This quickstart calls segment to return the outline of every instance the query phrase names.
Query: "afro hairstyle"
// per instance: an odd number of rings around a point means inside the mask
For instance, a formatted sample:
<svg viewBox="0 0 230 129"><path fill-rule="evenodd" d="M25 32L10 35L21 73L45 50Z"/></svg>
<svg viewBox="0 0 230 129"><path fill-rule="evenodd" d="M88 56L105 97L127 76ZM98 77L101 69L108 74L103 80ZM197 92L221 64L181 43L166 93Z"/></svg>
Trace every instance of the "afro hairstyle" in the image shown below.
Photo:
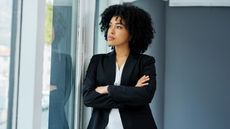
<svg viewBox="0 0 230 129"><path fill-rule="evenodd" d="M131 52L138 53L144 53L147 49L153 38L154 38L155 30L152 25L152 21L150 16L147 12L140 8L129 3L123 3L125 4L112 5L105 9L103 13L101 15L100 28L103 33L104 31L104 35L106 42L107 40L107 34L109 26L110 21L112 17L119 17L125 22L125 26L129 33L131 37L130 42L129 40L129 45Z"/></svg>

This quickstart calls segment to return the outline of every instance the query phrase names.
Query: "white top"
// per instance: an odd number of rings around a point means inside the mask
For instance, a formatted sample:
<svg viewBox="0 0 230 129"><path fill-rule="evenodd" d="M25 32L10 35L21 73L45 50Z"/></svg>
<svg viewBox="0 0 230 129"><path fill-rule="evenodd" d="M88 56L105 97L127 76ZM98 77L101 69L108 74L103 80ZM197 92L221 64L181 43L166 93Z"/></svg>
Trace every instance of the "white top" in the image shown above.
<svg viewBox="0 0 230 129"><path fill-rule="evenodd" d="M109 121L107 126L106 129L123 129L123 126L121 120L120 114L118 109L116 108L115 110L115 108L111 110L109 117ZM121 81L121 77L123 69L125 62L120 68L119 70L118 65L116 62L116 75L114 85L119 86Z"/></svg>

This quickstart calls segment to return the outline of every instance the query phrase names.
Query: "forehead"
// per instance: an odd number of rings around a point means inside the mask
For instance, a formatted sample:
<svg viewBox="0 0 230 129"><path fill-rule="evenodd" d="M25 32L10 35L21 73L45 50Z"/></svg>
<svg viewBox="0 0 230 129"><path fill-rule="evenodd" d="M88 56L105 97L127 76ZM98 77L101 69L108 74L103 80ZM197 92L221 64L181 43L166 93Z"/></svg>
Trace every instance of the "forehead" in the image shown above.
<svg viewBox="0 0 230 129"><path fill-rule="evenodd" d="M119 16L113 16L110 21L110 23L117 23L125 25L125 21Z"/></svg>

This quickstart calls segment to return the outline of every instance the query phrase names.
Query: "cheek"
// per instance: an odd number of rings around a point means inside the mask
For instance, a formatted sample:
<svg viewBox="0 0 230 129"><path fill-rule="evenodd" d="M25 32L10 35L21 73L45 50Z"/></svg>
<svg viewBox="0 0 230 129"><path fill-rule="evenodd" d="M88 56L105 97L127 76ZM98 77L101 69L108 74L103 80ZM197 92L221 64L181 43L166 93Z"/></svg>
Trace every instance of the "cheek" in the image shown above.
<svg viewBox="0 0 230 129"><path fill-rule="evenodd" d="M108 28L106 35L107 37L109 34L109 30Z"/></svg>
<svg viewBox="0 0 230 129"><path fill-rule="evenodd" d="M121 36L122 36L124 40L128 40L129 38L129 34L127 33L122 33Z"/></svg>

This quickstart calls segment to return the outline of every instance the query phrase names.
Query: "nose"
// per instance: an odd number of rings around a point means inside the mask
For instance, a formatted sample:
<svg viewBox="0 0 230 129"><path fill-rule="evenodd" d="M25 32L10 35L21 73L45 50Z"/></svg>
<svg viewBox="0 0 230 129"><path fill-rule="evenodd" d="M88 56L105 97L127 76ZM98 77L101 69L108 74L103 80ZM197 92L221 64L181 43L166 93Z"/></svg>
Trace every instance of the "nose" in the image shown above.
<svg viewBox="0 0 230 129"><path fill-rule="evenodd" d="M114 27L110 26L112 27L109 27L108 32L110 34L114 34Z"/></svg>

